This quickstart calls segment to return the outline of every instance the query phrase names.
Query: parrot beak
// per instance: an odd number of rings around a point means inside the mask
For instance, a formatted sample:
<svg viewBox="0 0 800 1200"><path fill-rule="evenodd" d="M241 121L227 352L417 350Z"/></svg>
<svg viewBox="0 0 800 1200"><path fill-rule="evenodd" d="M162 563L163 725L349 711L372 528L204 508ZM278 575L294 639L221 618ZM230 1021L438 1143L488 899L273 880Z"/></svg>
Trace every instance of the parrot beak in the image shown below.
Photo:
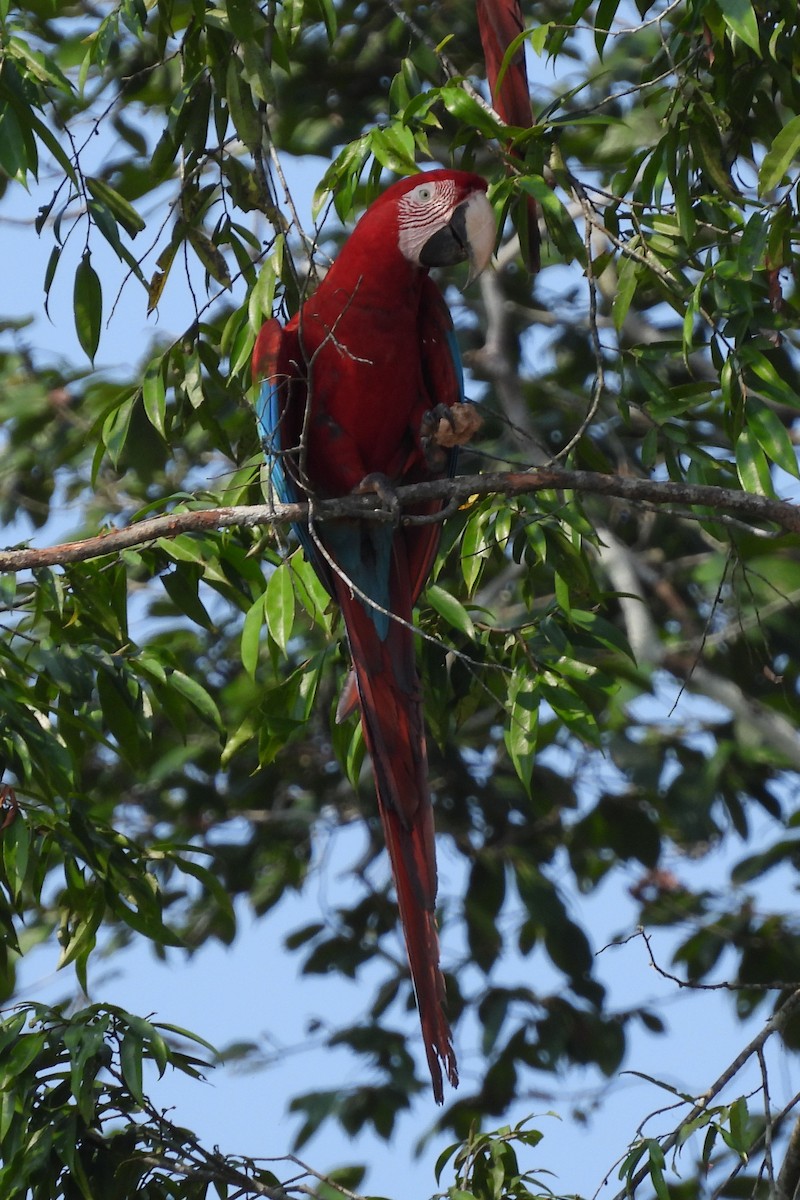
<svg viewBox="0 0 800 1200"><path fill-rule="evenodd" d="M455 208L449 222L432 235L425 243L419 255L420 265L430 268L453 265L460 262L469 261L469 274L466 286L473 282L489 263L495 245L496 229L492 207L483 191L476 191Z"/></svg>
<svg viewBox="0 0 800 1200"><path fill-rule="evenodd" d="M457 212L463 211L466 234L466 247L468 252L469 272L465 288L469 286L483 271L488 266L494 250L497 233L493 209L487 198L485 192L474 192L471 197L461 205Z"/></svg>

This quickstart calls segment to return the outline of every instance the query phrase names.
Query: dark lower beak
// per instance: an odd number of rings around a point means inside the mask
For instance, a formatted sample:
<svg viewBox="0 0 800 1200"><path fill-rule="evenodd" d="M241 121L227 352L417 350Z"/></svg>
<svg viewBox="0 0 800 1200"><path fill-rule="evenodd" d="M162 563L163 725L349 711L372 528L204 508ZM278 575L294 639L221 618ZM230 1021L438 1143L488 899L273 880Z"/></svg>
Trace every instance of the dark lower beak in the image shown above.
<svg viewBox="0 0 800 1200"><path fill-rule="evenodd" d="M468 260L470 264L468 284L488 265L494 248L495 226L493 211L484 192L475 192L455 209L449 222L431 236L423 246L419 256L420 265L427 268L449 266Z"/></svg>
<svg viewBox="0 0 800 1200"><path fill-rule="evenodd" d="M431 236L422 248L419 260L421 265L428 268L451 266L467 260L469 255L466 215L466 202L456 208L449 223Z"/></svg>

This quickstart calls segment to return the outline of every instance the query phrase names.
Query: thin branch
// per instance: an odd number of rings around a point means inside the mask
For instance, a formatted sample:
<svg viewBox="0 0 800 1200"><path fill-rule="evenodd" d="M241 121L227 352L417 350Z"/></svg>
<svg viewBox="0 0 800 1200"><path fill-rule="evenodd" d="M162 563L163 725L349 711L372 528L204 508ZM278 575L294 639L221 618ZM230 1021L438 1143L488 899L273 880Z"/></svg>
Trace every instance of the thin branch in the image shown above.
<svg viewBox="0 0 800 1200"><path fill-rule="evenodd" d="M593 268L591 243L593 226L591 218L593 213L585 191L576 189L576 195L582 210L584 221L584 243L586 255L586 275L589 292L589 311L588 316L590 337L595 363L595 375L589 407L579 428L555 456L554 460L565 459L580 440L593 421L605 389L605 378L603 357L597 322L597 282Z"/></svg>
<svg viewBox="0 0 800 1200"><path fill-rule="evenodd" d="M758 1047L757 1054L761 1073L765 1123L764 1134L764 1163L770 1194L774 1194L775 1182L772 1147L773 1127L767 1068L762 1047Z"/></svg>
<svg viewBox="0 0 800 1200"><path fill-rule="evenodd" d="M792 991L797 988L797 981L772 981L768 983L750 982L742 982L732 983L728 981L704 982L684 979L668 971L659 964L654 955L650 936L643 927L639 926L636 930L623 939L610 942L599 950L598 954L612 948L625 945L641 937L645 944L651 967L663 978L675 984L680 988L698 992L703 992L723 990L735 993L743 991Z"/></svg>
<svg viewBox="0 0 800 1200"><path fill-rule="evenodd" d="M740 1158L736 1165L727 1177L715 1189L709 1200L720 1200L723 1196L731 1195L730 1188L731 1183L749 1162ZM772 1119L773 1133L774 1139L782 1132L783 1123L796 1107L800 1098L800 1094L795 1094ZM755 1154L765 1143L767 1132L764 1132L751 1144L747 1160L751 1162ZM780 1190L780 1181L775 1184L775 1190L770 1192L771 1200L796 1200L796 1196L782 1194ZM763 1162L758 1173L759 1180L764 1176Z"/></svg>
<svg viewBox="0 0 800 1200"><path fill-rule="evenodd" d="M772 983L729 983L727 979L722 979L717 983L701 983L693 979L682 979L671 972L665 970L657 961L652 949L649 933L640 925L635 934L625 940L630 941L634 937L640 937L644 941L652 969L664 979L669 979L669 982L678 984L679 988L687 988L691 991L793 991L798 985L779 979L772 980Z"/></svg>
<svg viewBox="0 0 800 1200"><path fill-rule="evenodd" d="M800 989L796 989L769 1019L760 1031L698 1100L692 1109L673 1131L659 1143L664 1154L677 1145L683 1128L703 1115L716 1097L735 1077L744 1065L752 1056L757 1055L766 1042L773 1034L782 1032L788 1021L800 1007ZM627 1179L623 1189L614 1196L612 1200L628 1200L635 1190L649 1175L649 1165L645 1165Z"/></svg>
<svg viewBox="0 0 800 1200"><path fill-rule="evenodd" d="M794 1200L800 1190L800 1118L798 1118L793 1126L783 1163L776 1182L775 1193L775 1200Z"/></svg>
<svg viewBox="0 0 800 1200"><path fill-rule="evenodd" d="M541 468L528 472L490 473L402 486L396 490L401 507L431 500L445 500L462 504L477 496L501 495L508 498L549 490L566 490L593 495L615 497L634 505L641 502L659 505L688 505L712 511L697 514L697 519L712 521L714 512L730 512L751 521L772 523L787 533L800 533L800 507L789 502L717 486L653 480L555 468ZM283 505L264 504L179 511L148 519L92 537L40 549L24 548L0 550L0 571L11 572L88 560L147 544L158 539L218 529L308 522L307 503ZM337 499L318 501L314 504L314 520L353 518L393 521L395 517L384 508L376 508L373 497L352 495ZM405 516L404 523L415 524L414 516Z"/></svg>

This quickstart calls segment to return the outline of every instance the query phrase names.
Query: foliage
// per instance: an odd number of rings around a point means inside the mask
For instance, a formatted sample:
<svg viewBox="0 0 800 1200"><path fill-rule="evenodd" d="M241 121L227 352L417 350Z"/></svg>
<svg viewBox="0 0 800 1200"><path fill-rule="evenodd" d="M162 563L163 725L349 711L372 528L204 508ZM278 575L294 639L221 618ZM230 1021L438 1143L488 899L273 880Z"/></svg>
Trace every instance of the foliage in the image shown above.
<svg viewBox="0 0 800 1200"><path fill-rule="evenodd" d="M473 5L465 0L396 9L379 0L202 3L0 4L0 204L20 206L51 247L44 298L68 275L82 362L65 367L27 343L22 313L2 313L0 515L5 525L75 538L146 517L260 500L259 444L248 396L250 350L265 314L293 312L325 258L284 189L280 156L321 154L329 160L315 200L328 251L351 220L386 178L430 157L484 172L499 215L508 214L497 272L452 305L485 423L476 461L525 469L555 456L567 468L770 495L796 495L798 150L800 145L800 30L793 0L688 0L671 4L546 0L524 14L535 73L533 129L507 132L465 84L482 76ZM463 884L441 916L450 1012L457 1031L476 1021L482 1049L438 1125L460 1139L452 1197L548 1194L515 1154L539 1140L528 1130L479 1132L537 1082L579 1066L613 1078L637 1024L663 1034L663 1017L644 1004L616 1005L600 980L593 950L630 929L586 930L569 899L624 880L638 909L634 926L672 931L673 969L697 987L724 977L736 988L738 1015L769 1014L771 987L800 980L796 917L764 906L761 881L797 875L793 806L800 770L795 606L800 582L797 534L707 508L631 505L565 486L539 495L475 499L447 523L437 573L418 610L437 827L463 863ZM20 953L52 937L86 993L100 943L148 939L158 953L236 939L236 897L262 916L307 881L319 820L367 821L371 841L349 903L287 938L305 973L378 978L364 1024L328 1034L363 1060L363 1083L289 1097L302 1144L326 1120L388 1136L425 1083L417 1073L410 988L396 933L359 729L329 722L346 667L337 620L302 556L271 530L201 528L116 553L0 577L0 772L19 800L2 833L2 1183L4 1196L201 1196L209 1183L273 1195L275 1176L209 1156L194 1184L157 1132L141 1062L192 1073L200 1068L156 1024L101 1003L57 1011L25 1003L15 990ZM695 1171L723 1176L771 1141L741 1098L693 1117L679 1142L706 1137L679 1185L659 1139L644 1137L622 1158L626 1186L659 1195L701 1195ZM166 343L155 334L144 361L113 374L92 368L123 282L155 313L184 275L189 315L182 335ZM523 197L537 198L546 232L542 274L532 280L516 262L511 222ZM685 866L719 847L727 848L728 880L699 888ZM512 970L535 955L551 967L551 990ZM686 720L662 719L686 688L701 697ZM506 173L509 136L525 168ZM97 270L103 243L119 274Z"/></svg>

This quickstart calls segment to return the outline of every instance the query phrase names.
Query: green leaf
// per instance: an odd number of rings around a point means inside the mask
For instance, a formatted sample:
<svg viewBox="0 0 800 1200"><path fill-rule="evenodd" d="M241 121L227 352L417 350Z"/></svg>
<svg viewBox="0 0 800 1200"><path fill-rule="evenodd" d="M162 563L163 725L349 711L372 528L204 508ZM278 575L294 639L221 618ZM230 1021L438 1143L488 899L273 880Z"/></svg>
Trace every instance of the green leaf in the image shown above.
<svg viewBox="0 0 800 1200"><path fill-rule="evenodd" d="M58 244L53 247L50 255L46 269L44 281L45 303L45 311L49 316L49 311L48 307L50 291L53 283L62 252L62 247Z"/></svg>
<svg viewBox="0 0 800 1200"><path fill-rule="evenodd" d="M300 549L292 555L290 562L294 581L295 595L313 621L329 635L332 627L332 618L330 612L330 597L313 567Z"/></svg>
<svg viewBox="0 0 800 1200"><path fill-rule="evenodd" d="M164 357L158 357L149 363L145 372L142 388L143 405L149 421L166 441L165 415L166 411L166 393L164 377L164 372L166 363Z"/></svg>
<svg viewBox="0 0 800 1200"><path fill-rule="evenodd" d="M800 478L800 471L798 467L797 454L787 429L773 410L765 406L757 406L752 403L748 406L746 418L748 427L764 452L770 460L793 476Z"/></svg>
<svg viewBox="0 0 800 1200"><path fill-rule="evenodd" d="M315 190L312 202L312 219L316 221L331 193L335 193L337 211L342 219L346 217L351 205L353 195L368 155L372 134L364 134L359 138L345 146L326 170L322 179Z"/></svg>
<svg viewBox="0 0 800 1200"><path fill-rule="evenodd" d="M148 286L148 301L147 312L148 316L156 308L160 300L176 255L179 248L182 243L182 239L178 234L180 224L176 229L171 241L161 253L156 263L156 270L153 275Z"/></svg>
<svg viewBox="0 0 800 1200"><path fill-rule="evenodd" d="M222 723L218 708L211 696L202 685L179 670L173 670L168 675L168 686L186 699L206 722L220 732L224 732Z"/></svg>
<svg viewBox="0 0 800 1200"><path fill-rule="evenodd" d="M198 258L210 277L214 279L227 289L231 288L231 277L224 256L218 247L203 229L196 225L189 225L186 230L188 239Z"/></svg>
<svg viewBox="0 0 800 1200"><path fill-rule="evenodd" d="M137 1034L128 1029L120 1043L120 1065L125 1082L130 1092L139 1103L144 1104L143 1081L143 1052L144 1048L142 1038Z"/></svg>
<svg viewBox="0 0 800 1200"><path fill-rule="evenodd" d="M18 60L17 65L22 76L31 76L40 82L61 91L64 95L69 96L72 90L72 86L53 60L53 56L34 50L20 37L11 37L8 41L8 48Z"/></svg>
<svg viewBox="0 0 800 1200"><path fill-rule="evenodd" d="M415 145L413 131L408 127L398 124L394 124L386 128L377 129L370 135L370 147L377 161L387 169L403 175L416 173L419 169L415 160Z"/></svg>
<svg viewBox="0 0 800 1200"><path fill-rule="evenodd" d="M570 619L572 623L587 631L611 649L635 661L632 651L625 635L618 627L602 616L594 612L579 610L573 608L570 613Z"/></svg>
<svg viewBox="0 0 800 1200"><path fill-rule="evenodd" d="M488 137L502 140L507 137L505 126L501 125L487 108L480 104L478 100L456 84L451 84L440 89L440 97L447 110L461 122L477 130Z"/></svg>
<svg viewBox="0 0 800 1200"><path fill-rule="evenodd" d="M91 254L86 250L76 271L73 296L75 325L79 344L93 363L98 348L102 321L102 290L99 277L91 265Z"/></svg>
<svg viewBox="0 0 800 1200"><path fill-rule="evenodd" d="M126 231L132 238L145 229L146 225L145 221L127 200L104 181L95 177L85 176L84 181L91 195L107 207Z"/></svg>
<svg viewBox="0 0 800 1200"><path fill-rule="evenodd" d="M678 164L674 177L674 185L676 212L681 236L687 244L691 243L696 231L696 218L690 185L691 163L688 155L683 155Z"/></svg>
<svg viewBox="0 0 800 1200"><path fill-rule="evenodd" d="M162 586L181 614L205 629L214 630L214 623L199 597L199 583L202 576L202 568L179 563L175 570L162 573L160 578Z"/></svg>
<svg viewBox="0 0 800 1200"><path fill-rule="evenodd" d="M295 598L290 565L283 562L270 576L265 593L264 612L271 637L285 655L294 624L295 612Z"/></svg>
<svg viewBox="0 0 800 1200"><path fill-rule="evenodd" d="M748 0L717 0L725 22L729 29L758 54L760 53L757 18L752 3Z"/></svg>
<svg viewBox="0 0 800 1200"><path fill-rule="evenodd" d="M756 494L768 496L774 495L768 462L763 451L749 431L745 429L737 439L735 454L738 475L744 490Z"/></svg>
<svg viewBox="0 0 800 1200"><path fill-rule="evenodd" d="M283 267L283 255L285 243L283 235L279 235L271 253L262 266L248 301L248 318L252 329L257 333L265 319L271 317L277 281L280 277Z"/></svg>
<svg viewBox="0 0 800 1200"><path fill-rule="evenodd" d="M101 433L102 444L106 449L114 467L118 467L121 455L127 440L135 401L136 393L123 394L120 403L113 407L103 422Z"/></svg>
<svg viewBox="0 0 800 1200"><path fill-rule="evenodd" d="M252 149L260 145L262 133L262 125L257 111L253 103L251 88L242 78L242 64L239 55L232 53L228 59L226 82L226 95L234 127L245 146Z"/></svg>
<svg viewBox="0 0 800 1200"><path fill-rule="evenodd" d="M623 326L636 290L639 265L633 258L627 256L622 258L618 274L617 286L612 303L612 312L615 329L619 332Z"/></svg>
<svg viewBox="0 0 800 1200"><path fill-rule="evenodd" d="M759 195L763 196L774 188L780 185L790 166L797 161L800 144L800 113L791 119L777 135L765 156L759 170Z"/></svg>
<svg viewBox="0 0 800 1200"><path fill-rule="evenodd" d="M30 846L30 831L27 821L19 813L17 817L0 835L0 846L8 886L15 901L19 899L25 879L28 866Z"/></svg>
<svg viewBox="0 0 800 1200"><path fill-rule="evenodd" d="M155 1027L166 1032L175 1034L184 1039L194 1042L208 1050L214 1059L220 1056L220 1051L211 1043L195 1032L184 1027L169 1023L160 1021L156 1023Z"/></svg>
<svg viewBox="0 0 800 1200"><path fill-rule="evenodd" d="M479 510L467 522L462 540L460 560L462 575L469 594L471 595L484 568L487 547L486 530L488 519L488 512Z"/></svg>
<svg viewBox="0 0 800 1200"><path fill-rule="evenodd" d="M437 1185L440 1185L442 1173L446 1165L461 1147L461 1143L457 1142L449 1145L442 1151L436 1161L435 1168L435 1177Z"/></svg>
<svg viewBox="0 0 800 1200"><path fill-rule="evenodd" d="M670 1200L669 1188L664 1177L663 1169L664 1165L663 1153L657 1143L650 1141L649 1146L650 1152L649 1171L655 1192L658 1200Z"/></svg>
<svg viewBox="0 0 800 1200"><path fill-rule="evenodd" d="M539 701L538 682L527 663L515 671L509 687L507 703L508 723L504 736L507 749L516 772L529 794L537 742Z"/></svg>
<svg viewBox="0 0 800 1200"><path fill-rule="evenodd" d="M197 409L203 404L204 400L202 373L202 366L198 350L194 349L186 358L184 370L183 386L193 408Z"/></svg>
<svg viewBox="0 0 800 1200"><path fill-rule="evenodd" d="M749 1118L746 1100L742 1095L730 1106L729 1115L730 1139L728 1144L746 1161L752 1139L748 1136Z"/></svg>
<svg viewBox="0 0 800 1200"><path fill-rule="evenodd" d="M72 163L52 130L32 112L31 114L31 128L47 147L49 151L60 165L65 174L76 187L78 187L78 176Z"/></svg>
<svg viewBox="0 0 800 1200"><path fill-rule="evenodd" d="M772 362L760 351L746 347L742 356L748 368L756 377L759 382L755 385L755 389L776 403L796 408L800 407L800 398L789 381L785 380L777 371Z"/></svg>
<svg viewBox="0 0 800 1200"><path fill-rule="evenodd" d="M738 251L738 277L747 280L751 279L754 271L764 267L764 257L769 235L769 226L765 213L757 212L752 215L744 229Z"/></svg>
<svg viewBox="0 0 800 1200"><path fill-rule="evenodd" d="M140 758L144 730L140 723L142 715L128 687L128 679L114 668L108 669L104 668L98 671L97 680L98 695L104 719L110 732L116 740L120 751L131 764L136 764Z"/></svg>
<svg viewBox="0 0 800 1200"><path fill-rule="evenodd" d="M19 120L11 105L6 103L0 107L0 167L11 179L16 178L23 181L29 168L28 149Z"/></svg>
<svg viewBox="0 0 800 1200"><path fill-rule="evenodd" d="M254 679L259 659L261 631L265 620L265 595L261 595L251 606L246 613L241 636L241 649L242 665L249 676Z"/></svg>
<svg viewBox="0 0 800 1200"><path fill-rule="evenodd" d="M336 9L332 0L315 0L315 4L319 11L326 28L329 43L333 44L337 32L338 24Z"/></svg>
<svg viewBox="0 0 800 1200"><path fill-rule="evenodd" d="M600 0L595 17L595 43L597 48L598 56L602 59L602 52L615 18L621 0Z"/></svg>
<svg viewBox="0 0 800 1200"><path fill-rule="evenodd" d="M475 627L469 614L462 604L448 591L436 584L430 584L425 592L425 599L453 628L458 630L471 640L475 640Z"/></svg>
<svg viewBox="0 0 800 1200"><path fill-rule="evenodd" d="M529 32L528 39L530 45L534 53L540 56L544 49L549 34L552 27L553 22L547 22L538 26Z"/></svg>
<svg viewBox="0 0 800 1200"><path fill-rule="evenodd" d="M692 151L706 178L726 199L736 202L739 198L733 185L727 164L727 160L718 129L709 123L698 122L693 128Z"/></svg>

